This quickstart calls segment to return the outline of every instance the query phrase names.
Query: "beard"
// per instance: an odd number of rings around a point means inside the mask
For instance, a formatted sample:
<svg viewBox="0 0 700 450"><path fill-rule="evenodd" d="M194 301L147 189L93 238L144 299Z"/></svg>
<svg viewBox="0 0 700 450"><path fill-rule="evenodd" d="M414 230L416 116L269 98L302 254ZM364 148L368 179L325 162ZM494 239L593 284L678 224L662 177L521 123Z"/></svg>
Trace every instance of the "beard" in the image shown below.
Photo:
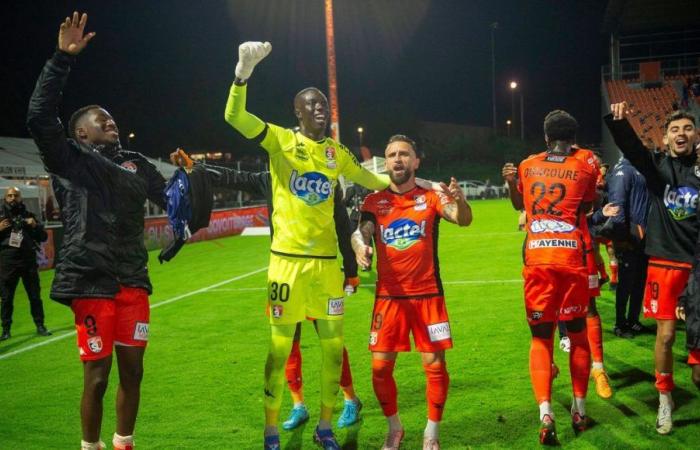
<svg viewBox="0 0 700 450"><path fill-rule="evenodd" d="M389 171L389 176L391 181L396 185L401 185L405 183L411 179L414 173L412 169L405 168L402 175L398 175L393 171Z"/></svg>

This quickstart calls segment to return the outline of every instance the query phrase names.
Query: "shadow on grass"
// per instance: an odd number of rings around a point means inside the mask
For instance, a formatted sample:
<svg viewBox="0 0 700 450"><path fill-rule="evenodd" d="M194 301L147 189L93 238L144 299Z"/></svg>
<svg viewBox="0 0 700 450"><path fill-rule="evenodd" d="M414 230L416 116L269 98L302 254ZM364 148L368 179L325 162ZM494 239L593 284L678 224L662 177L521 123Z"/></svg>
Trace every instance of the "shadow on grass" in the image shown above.
<svg viewBox="0 0 700 450"><path fill-rule="evenodd" d="M40 336L34 331L24 332L17 334L12 333L12 337L8 340L4 341L0 344L0 355L7 353L23 346L23 344L30 342L33 343L39 343L44 340L60 335L64 331L70 331L74 330L74 326L66 326L62 327L49 329L53 334L53 336Z"/></svg>
<svg viewBox="0 0 700 450"><path fill-rule="evenodd" d="M694 394L687 390L677 385L673 391L674 412L679 410L694 399ZM649 406L650 409L655 410L659 407L659 397L656 395L652 395L648 397L643 399L642 402ZM674 420L674 427L676 423Z"/></svg>
<svg viewBox="0 0 700 450"><path fill-rule="evenodd" d="M363 419L360 419L357 423L347 428L347 434L344 442L341 447L344 450L358 450L358 445L359 435L360 429L363 423Z"/></svg>
<svg viewBox="0 0 700 450"><path fill-rule="evenodd" d="M284 446L285 450L298 450L302 449L302 438L305 430L309 422L307 421L292 431L290 436L286 445Z"/></svg>
<svg viewBox="0 0 700 450"><path fill-rule="evenodd" d="M625 370L609 373L609 377L614 383L614 388L618 390L633 386L639 383L652 383L656 380L653 375L638 368L628 366Z"/></svg>

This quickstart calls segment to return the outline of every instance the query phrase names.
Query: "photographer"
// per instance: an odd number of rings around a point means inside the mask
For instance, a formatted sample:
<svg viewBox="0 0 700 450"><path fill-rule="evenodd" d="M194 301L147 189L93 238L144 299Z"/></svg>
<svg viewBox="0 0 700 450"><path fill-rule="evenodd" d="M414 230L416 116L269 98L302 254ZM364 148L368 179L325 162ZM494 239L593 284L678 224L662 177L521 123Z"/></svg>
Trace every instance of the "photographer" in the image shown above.
<svg viewBox="0 0 700 450"><path fill-rule="evenodd" d="M7 188L0 213L0 286L2 329L0 341L9 339L12 320L14 293L20 278L21 278L29 299L31 312L39 335L44 336L52 335L44 325L44 314L42 302L40 296L40 288L36 255L40 242L46 241L47 235L43 227L31 212L27 211L22 201L20 190L15 187Z"/></svg>

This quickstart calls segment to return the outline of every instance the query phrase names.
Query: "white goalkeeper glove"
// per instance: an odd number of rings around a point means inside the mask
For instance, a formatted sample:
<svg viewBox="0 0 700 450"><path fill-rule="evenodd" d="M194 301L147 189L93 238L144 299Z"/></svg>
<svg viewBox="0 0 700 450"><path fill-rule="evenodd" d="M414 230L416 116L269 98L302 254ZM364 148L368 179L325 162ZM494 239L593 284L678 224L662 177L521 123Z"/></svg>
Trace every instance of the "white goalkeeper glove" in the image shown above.
<svg viewBox="0 0 700 450"><path fill-rule="evenodd" d="M269 42L245 42L239 46L239 58L235 70L236 77L243 80L249 79L256 65L270 53L272 48Z"/></svg>

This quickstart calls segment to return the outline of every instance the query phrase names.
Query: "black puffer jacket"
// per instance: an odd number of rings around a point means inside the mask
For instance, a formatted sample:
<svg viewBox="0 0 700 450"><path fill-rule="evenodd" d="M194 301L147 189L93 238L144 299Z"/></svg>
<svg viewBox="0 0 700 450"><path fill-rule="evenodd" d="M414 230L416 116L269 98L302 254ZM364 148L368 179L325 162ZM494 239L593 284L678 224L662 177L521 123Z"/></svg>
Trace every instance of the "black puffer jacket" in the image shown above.
<svg viewBox="0 0 700 450"><path fill-rule="evenodd" d="M62 91L75 58L58 50L45 64L29 103L28 120L29 129L39 149L46 168L53 176L53 184L60 207L65 231L51 291L51 298L65 304L78 297L114 298L120 284L152 290L147 271L147 255L143 238L144 222L143 207L147 198L160 206L165 207L163 192L165 180L148 160L138 153L125 151L118 147L88 149L67 138L57 112Z"/></svg>

